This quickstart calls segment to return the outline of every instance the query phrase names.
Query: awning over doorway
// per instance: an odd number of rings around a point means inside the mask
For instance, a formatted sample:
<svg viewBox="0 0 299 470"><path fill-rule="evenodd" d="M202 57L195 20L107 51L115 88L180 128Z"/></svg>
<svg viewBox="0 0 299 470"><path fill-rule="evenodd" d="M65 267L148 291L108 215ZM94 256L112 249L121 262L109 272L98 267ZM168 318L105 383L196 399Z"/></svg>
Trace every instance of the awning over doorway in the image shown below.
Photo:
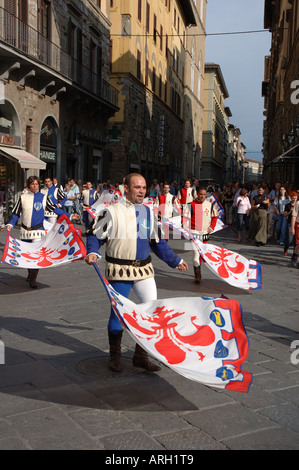
<svg viewBox="0 0 299 470"><path fill-rule="evenodd" d="M5 157L10 158L17 160L21 168L26 169L45 170L47 164L43 161L22 149L10 147L6 147L0 146L0 151Z"/></svg>
<svg viewBox="0 0 299 470"><path fill-rule="evenodd" d="M298 157L298 155L289 155L292 151L299 147L299 144L296 144L296 145L292 147L285 152L274 159L270 162L269 161L269 165L274 164L276 164L284 161L287 160L297 159Z"/></svg>

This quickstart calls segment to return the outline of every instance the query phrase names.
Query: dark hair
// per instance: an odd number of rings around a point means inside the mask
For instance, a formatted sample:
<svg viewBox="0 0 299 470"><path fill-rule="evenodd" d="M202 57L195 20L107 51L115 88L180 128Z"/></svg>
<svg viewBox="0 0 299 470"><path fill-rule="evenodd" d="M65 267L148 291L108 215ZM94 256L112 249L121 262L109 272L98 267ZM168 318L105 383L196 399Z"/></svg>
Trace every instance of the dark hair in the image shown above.
<svg viewBox="0 0 299 470"><path fill-rule="evenodd" d="M34 181L38 181L39 184L39 178L36 176L31 176L29 177L28 178L26 184L27 187L29 188L29 187Z"/></svg>
<svg viewBox="0 0 299 470"><path fill-rule="evenodd" d="M245 188L242 188L240 192L240 196L243 196L247 194L248 192L249 191Z"/></svg>

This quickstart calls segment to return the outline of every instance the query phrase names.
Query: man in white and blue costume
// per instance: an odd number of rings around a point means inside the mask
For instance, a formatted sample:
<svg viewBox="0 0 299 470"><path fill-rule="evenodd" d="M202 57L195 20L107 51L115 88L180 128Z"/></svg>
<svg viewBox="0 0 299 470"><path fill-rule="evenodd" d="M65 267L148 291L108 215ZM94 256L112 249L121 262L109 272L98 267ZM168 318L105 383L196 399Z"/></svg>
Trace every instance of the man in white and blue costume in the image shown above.
<svg viewBox="0 0 299 470"><path fill-rule="evenodd" d="M35 242L40 240L45 234L44 220L46 211L50 213L54 213L57 217L65 213L70 218L68 214L61 209L46 195L39 192L39 181L37 176L30 176L27 181L28 192L21 194L18 199L13 209L11 218L7 225L7 231L10 231L20 219L21 224L20 229L20 239L29 242ZM29 282L31 288L37 288L36 280L39 269L29 269L27 279ZM73 214L72 216L75 220L78 216Z"/></svg>
<svg viewBox="0 0 299 470"><path fill-rule="evenodd" d="M44 183L45 183L45 187L41 189L41 193L47 196L55 206L62 207L67 199L66 196L62 190L58 187L54 186L53 182L50 177L46 177ZM50 223L55 224L57 219L57 215L54 211L50 211L47 209L45 210L45 214L46 220Z"/></svg>
<svg viewBox="0 0 299 470"><path fill-rule="evenodd" d="M127 176L124 184L126 197L122 198L117 204L112 204L97 216L87 231L87 252L86 263L91 264L100 257L99 250L104 243L106 243L106 267L105 276L114 289L127 298L132 288L141 302L145 302L157 299L157 290L154 275L154 269L151 262L150 249L171 267L184 271L188 269L187 263L175 254L165 240L160 238L157 222L152 207L142 205L146 192L146 183L144 178L135 172ZM110 361L109 366L111 370L118 372L122 371L121 358L122 325L112 309L111 310L108 326L108 332L110 351ZM160 367L150 362L146 352L137 343L133 359L133 366L142 367L149 371L159 371Z"/></svg>
<svg viewBox="0 0 299 470"><path fill-rule="evenodd" d="M91 219L91 217L87 211L86 209L91 206L98 199L99 195L99 193L92 188L92 184L89 180L86 183L86 188L82 190L80 199L80 203L83 209L83 219L86 229L90 223Z"/></svg>

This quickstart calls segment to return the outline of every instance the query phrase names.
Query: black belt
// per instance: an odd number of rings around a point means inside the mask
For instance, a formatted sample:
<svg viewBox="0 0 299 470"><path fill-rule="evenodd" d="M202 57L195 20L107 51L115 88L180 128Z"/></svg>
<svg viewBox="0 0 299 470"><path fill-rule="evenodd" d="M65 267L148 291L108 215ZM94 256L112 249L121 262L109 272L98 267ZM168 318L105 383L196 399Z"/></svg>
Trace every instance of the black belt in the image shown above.
<svg viewBox="0 0 299 470"><path fill-rule="evenodd" d="M148 258L144 260L131 260L119 259L113 258L107 255L105 257L106 261L114 264L125 265L127 265L137 267L141 267L151 262L151 256L148 256Z"/></svg>
<svg viewBox="0 0 299 470"><path fill-rule="evenodd" d="M21 226L23 226L21 227L28 231L31 231L36 230L42 227L43 227L43 223L37 225L32 227L29 227L25 226L22 222Z"/></svg>

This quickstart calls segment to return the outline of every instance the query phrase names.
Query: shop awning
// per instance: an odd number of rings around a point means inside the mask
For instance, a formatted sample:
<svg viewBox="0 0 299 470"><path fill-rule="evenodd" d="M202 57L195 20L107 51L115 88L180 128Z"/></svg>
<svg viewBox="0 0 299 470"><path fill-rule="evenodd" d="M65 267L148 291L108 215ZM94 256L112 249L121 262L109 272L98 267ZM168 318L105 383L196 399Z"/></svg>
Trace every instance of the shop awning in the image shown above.
<svg viewBox="0 0 299 470"><path fill-rule="evenodd" d="M10 158L17 160L21 168L25 169L46 170L46 162L43 161L22 149L10 147L6 147L0 146L0 151L5 157Z"/></svg>
<svg viewBox="0 0 299 470"><path fill-rule="evenodd" d="M293 155L289 155L292 151L299 147L299 144L296 144L296 145L292 147L285 152L274 159L270 162L269 161L268 165L276 164L282 162L283 162L286 160L291 160L299 158L297 157L299 156L295 154Z"/></svg>

